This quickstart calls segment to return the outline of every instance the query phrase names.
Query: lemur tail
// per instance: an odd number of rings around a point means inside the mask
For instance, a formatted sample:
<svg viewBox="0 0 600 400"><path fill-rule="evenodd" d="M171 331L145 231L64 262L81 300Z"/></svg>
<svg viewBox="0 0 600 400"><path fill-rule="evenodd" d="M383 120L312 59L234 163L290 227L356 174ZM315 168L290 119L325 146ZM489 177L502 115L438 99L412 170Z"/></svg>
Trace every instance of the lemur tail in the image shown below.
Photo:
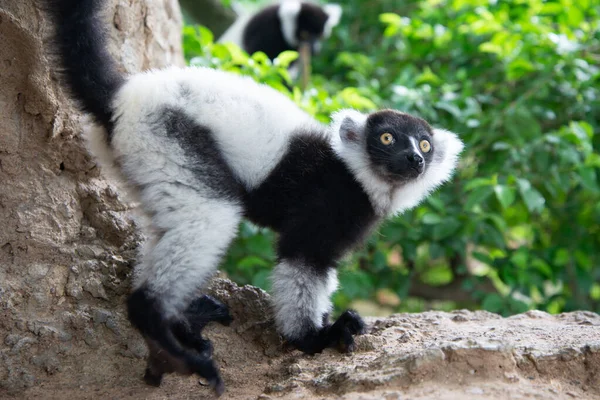
<svg viewBox="0 0 600 400"><path fill-rule="evenodd" d="M64 81L83 110L89 113L110 132L112 128L112 113L111 103L115 93L124 81L124 77L119 73L116 63L106 49L106 33L98 14L106 0L43 0L44 5L53 21L56 31L55 39L61 71Z"/></svg>

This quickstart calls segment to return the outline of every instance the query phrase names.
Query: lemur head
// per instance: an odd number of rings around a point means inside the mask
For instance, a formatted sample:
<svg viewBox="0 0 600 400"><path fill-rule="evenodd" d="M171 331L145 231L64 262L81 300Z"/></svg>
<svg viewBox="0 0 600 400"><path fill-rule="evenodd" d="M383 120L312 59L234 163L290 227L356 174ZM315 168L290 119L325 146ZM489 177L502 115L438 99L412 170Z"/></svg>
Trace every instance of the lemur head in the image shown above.
<svg viewBox="0 0 600 400"><path fill-rule="evenodd" d="M286 41L292 48L296 48L302 43L309 43L313 53L320 52L321 40L328 38L331 34L332 29L339 23L341 17L342 11L341 7L336 4L330 4L322 6L308 2L304 2L296 0L284 0L279 6L278 13L281 23L282 33Z"/></svg>
<svg viewBox="0 0 600 400"><path fill-rule="evenodd" d="M425 120L408 114L393 110L384 110L365 115L353 110L344 110L334 115L332 126L333 134L339 136L339 140L334 137L337 153L345 162L374 201L382 213L396 213L415 206L430 192L450 178L456 166L463 144L455 134L445 130L432 128Z"/></svg>

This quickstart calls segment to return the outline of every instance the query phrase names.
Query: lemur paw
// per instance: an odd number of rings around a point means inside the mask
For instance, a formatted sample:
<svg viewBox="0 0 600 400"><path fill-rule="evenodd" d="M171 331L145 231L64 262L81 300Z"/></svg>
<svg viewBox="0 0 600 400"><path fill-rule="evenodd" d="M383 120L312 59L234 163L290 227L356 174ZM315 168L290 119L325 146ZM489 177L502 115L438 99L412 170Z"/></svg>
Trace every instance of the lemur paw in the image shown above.
<svg viewBox="0 0 600 400"><path fill-rule="evenodd" d="M353 310L346 310L338 319L335 323L328 328L328 334L330 342L330 347L337 347L342 352L353 352L355 349L354 335L359 335L365 333L366 329L366 325L358 313Z"/></svg>
<svg viewBox="0 0 600 400"><path fill-rule="evenodd" d="M129 318L134 326L141 332L149 347L149 354L147 366L144 377L146 383L153 386L160 386L164 374L175 372L185 375L196 374L205 379L219 396L224 392L224 385L217 368L211 358L213 347L210 341L202 337L201 331L210 321L216 321L228 325L232 319L226 306L218 301L208 296L203 296L193 301L183 313L176 319L166 319L162 313L157 300L152 296L147 289L141 288L132 293L128 301L128 308Z"/></svg>
<svg viewBox="0 0 600 400"><path fill-rule="evenodd" d="M185 312L185 314L192 326L193 330L202 330L209 322L214 321L226 326L230 325L233 320L230 314L227 306L218 300L208 295L204 295L191 302Z"/></svg>
<svg viewBox="0 0 600 400"><path fill-rule="evenodd" d="M290 343L300 350L308 354L313 354L322 352L326 348L336 348L342 352L351 352L355 350L354 336L365 333L366 326L364 322L357 312L353 310L346 310L333 324L325 323L323 327L316 332L310 332L300 339L290 340Z"/></svg>

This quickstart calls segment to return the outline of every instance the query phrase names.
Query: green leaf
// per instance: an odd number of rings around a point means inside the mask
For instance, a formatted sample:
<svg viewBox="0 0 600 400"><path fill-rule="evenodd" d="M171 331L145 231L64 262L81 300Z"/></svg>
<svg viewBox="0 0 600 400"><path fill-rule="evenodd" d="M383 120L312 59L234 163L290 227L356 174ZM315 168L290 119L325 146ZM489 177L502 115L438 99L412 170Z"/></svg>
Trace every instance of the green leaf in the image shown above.
<svg viewBox="0 0 600 400"><path fill-rule="evenodd" d="M464 190L466 191L470 191L476 188L478 188L484 186L491 186L496 185L497 180L496 176L489 178L476 178L471 180L465 185Z"/></svg>
<svg viewBox="0 0 600 400"><path fill-rule="evenodd" d="M433 238L436 240L441 240L446 238L454 234L459 230L462 225L462 223L456 219L448 217L444 219L433 227Z"/></svg>
<svg viewBox="0 0 600 400"><path fill-rule="evenodd" d="M556 253L554 257L553 263L558 266L565 266L571 261L571 257L569 253L566 249L559 249Z"/></svg>
<svg viewBox="0 0 600 400"><path fill-rule="evenodd" d="M476 189L467 196L467 199L464 207L468 210L473 210L477 206L481 204L489 197L494 193L492 187L481 187Z"/></svg>
<svg viewBox="0 0 600 400"><path fill-rule="evenodd" d="M274 66L279 66L283 68L286 68L294 61L299 58L299 53L296 51L292 51L288 50L281 53L280 53L274 61Z"/></svg>
<svg viewBox="0 0 600 400"><path fill-rule="evenodd" d="M562 4L558 3L545 3L544 5L543 3L540 12L540 14L558 15L564 12L564 7Z"/></svg>
<svg viewBox="0 0 600 400"><path fill-rule="evenodd" d="M548 279L552 278L553 274L553 272L550 266L543 260L539 258L535 258L531 263L531 267L538 271L541 275Z"/></svg>
<svg viewBox="0 0 600 400"><path fill-rule="evenodd" d="M503 51L501 46L498 45L491 42L484 42L486 43L482 43L479 47L479 51L486 53L491 53L499 55L501 55Z"/></svg>
<svg viewBox="0 0 600 400"><path fill-rule="evenodd" d="M497 313L503 311L505 306L505 301L500 295L495 293L490 294L486 295L483 301L482 306L486 311Z"/></svg>
<svg viewBox="0 0 600 400"><path fill-rule="evenodd" d="M595 153L592 153L588 154L585 160L585 166L588 167L600 168L600 154Z"/></svg>
<svg viewBox="0 0 600 400"><path fill-rule="evenodd" d="M525 145L525 143L537 137L541 136L541 129L540 124L528 108L519 106L515 106L510 108L506 114L504 122L506 131L510 135L519 143Z"/></svg>
<svg viewBox="0 0 600 400"><path fill-rule="evenodd" d="M431 195L433 196L428 197L427 202L429 204L439 212L444 212L446 207L444 202L437 196L435 195Z"/></svg>
<svg viewBox="0 0 600 400"><path fill-rule="evenodd" d="M442 223L442 217L437 214L431 213L426 213L422 218L422 223L430 225Z"/></svg>
<svg viewBox="0 0 600 400"><path fill-rule="evenodd" d="M255 256L248 256L241 259L238 263L238 267L244 269L258 267L266 267L270 265L271 264L267 261L259 257Z"/></svg>
<svg viewBox="0 0 600 400"><path fill-rule="evenodd" d="M578 169L581 184L587 189L593 192L597 192L599 190L597 180L596 170L593 168L583 167L583 166Z"/></svg>
<svg viewBox="0 0 600 400"><path fill-rule="evenodd" d="M544 209L545 201L544 197L537 190L531 186L531 184L528 180L524 179L518 179L517 182L521 196L526 204L527 208L530 212L539 212Z"/></svg>
<svg viewBox="0 0 600 400"><path fill-rule="evenodd" d="M514 201L516 197L516 192L514 188L509 187L505 185L494 185L494 191L498 200L504 209L506 209L510 207Z"/></svg>
<svg viewBox="0 0 600 400"><path fill-rule="evenodd" d="M400 15L393 13L382 13L384 14L380 14L379 18L380 22L387 24L396 25L401 25L402 23L402 19Z"/></svg>
<svg viewBox="0 0 600 400"><path fill-rule="evenodd" d="M420 75L416 77L416 83L419 84L429 83L430 84L437 85L441 83L443 81L429 68L431 67L427 66ZM439 107L439 103L437 106Z"/></svg>
<svg viewBox="0 0 600 400"><path fill-rule="evenodd" d="M198 25L199 36L200 42L203 47L209 46L213 43L214 39L214 36L212 32L207 27L200 25Z"/></svg>
<svg viewBox="0 0 600 400"><path fill-rule="evenodd" d="M270 291L270 271L268 270L262 270L260 271L259 271L253 276L252 281L252 285L256 286L264 290L269 291Z"/></svg>

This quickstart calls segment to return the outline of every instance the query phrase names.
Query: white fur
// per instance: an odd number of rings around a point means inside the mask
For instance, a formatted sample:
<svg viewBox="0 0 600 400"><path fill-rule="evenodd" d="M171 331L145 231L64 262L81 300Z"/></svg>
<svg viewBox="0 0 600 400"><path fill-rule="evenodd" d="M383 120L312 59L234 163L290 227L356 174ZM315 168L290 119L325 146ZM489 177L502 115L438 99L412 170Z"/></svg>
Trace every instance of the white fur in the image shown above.
<svg viewBox="0 0 600 400"><path fill-rule="evenodd" d="M147 286L151 292L158 295L166 317L173 317L182 312L192 299L198 295L197 291L207 282L217 269L221 258L237 232L237 227L242 215L241 206L217 199L209 199L191 190L172 187L168 184L157 184L143 194L143 203L147 212L154 212L151 228L155 233L151 236L147 246L142 250L134 281L134 287Z"/></svg>
<svg viewBox="0 0 600 400"><path fill-rule="evenodd" d="M301 2L296 0L285 0L281 2L278 11L278 15L280 19L282 33L285 39L290 46L295 47L299 44L296 36L297 22L298 15L301 9Z"/></svg>
<svg viewBox="0 0 600 400"><path fill-rule="evenodd" d="M423 154L418 143L417 142L416 138L412 137L410 137L409 140L415 152L423 157Z"/></svg>
<svg viewBox="0 0 600 400"><path fill-rule="evenodd" d="M164 106L171 106L180 108L200 125L208 127L214 134L218 144L223 151L223 155L235 174L247 188L253 188L260 184L271 171L287 150L290 136L298 133L299 129L315 129L318 133L326 128L317 122L282 94L249 78L207 68L174 68L140 74L131 78L120 91L116 100L117 114L123 114L119 124L127 131L139 129L138 124L150 115L159 115ZM139 146L140 134L120 133L114 137L116 150L131 153L130 146ZM181 96L180 89L183 83L191 93L186 97Z"/></svg>
<svg viewBox="0 0 600 400"><path fill-rule="evenodd" d="M104 154L104 149L99 148L99 155L114 160L127 180L138 188L138 199L149 223L147 229L149 240L142 250L134 281L134 287L146 286L161 299L163 311L167 317L180 313L200 288L216 270L221 256L235 235L242 213L242 206L236 202L215 198L190 167L200 165L203 160L189 159L176 141L169 138L156 121L160 119L166 107L180 109L200 125L210 129L226 161L243 185L249 189L261 184L285 153L291 136L307 128L322 132L325 128L304 112L285 96L249 78L205 68L170 68L135 75L119 90L113 105L117 117L112 140L113 155ZM100 136L96 136L94 142L99 142Z"/></svg>
<svg viewBox="0 0 600 400"><path fill-rule="evenodd" d="M115 165L114 155L108 144L107 131L103 128L87 119L83 123L83 138L90 153L93 154L104 172L112 179L121 179L120 173Z"/></svg>
<svg viewBox="0 0 600 400"><path fill-rule="evenodd" d="M136 186L142 213L147 216L148 224L146 229L149 239L141 252L134 279L134 287L147 286L160 300L166 317L177 316L195 295L197 291L216 270L221 257L236 234L238 224L242 215L242 206L236 202L215 198L190 168L203 161L188 158L177 142L169 138L155 119L161 115L161 105L172 104L176 99L169 97L171 86L165 85L160 74L146 74L139 77L157 90L164 90L161 95L141 90L135 77L121 89L116 104L117 119L112 143L116 162L127 180ZM156 78L152 83L147 81L152 75Z"/></svg>
<svg viewBox="0 0 600 400"><path fill-rule="evenodd" d="M458 161L458 157L464 146L456 134L445 130L434 129L433 142L434 159L426 168L425 173L415 180L397 187L391 185L372 170L370 160L365 150L364 133L367 116L355 110L342 110L333 115L330 132L336 152L344 161L368 195L377 213L382 217L400 213L416 206L430 193L452 176ZM344 124L354 124L354 128L359 136L359 142L350 142L344 139ZM418 153L422 154L415 140L413 145Z"/></svg>
<svg viewBox="0 0 600 400"><path fill-rule="evenodd" d="M329 16L324 27L323 37L328 38L331 34L333 28L339 24L342 14L342 9L340 5L336 4L326 4L323 8L326 14Z"/></svg>
<svg viewBox="0 0 600 400"><path fill-rule="evenodd" d="M272 290L276 324L279 332L289 339L299 339L305 334L308 327L318 329L322 327L323 314L332 312L332 304L330 298L338 287L337 273L334 268L329 269L326 274L320 275L299 261L283 261L275 267L272 276Z"/></svg>
<svg viewBox="0 0 600 400"><path fill-rule="evenodd" d="M367 116L355 110L349 109L339 111L332 116L332 122L330 126L330 132L334 149L347 166L353 173L356 178L368 195L377 213L382 217L388 215L392 205L392 189L388 183L380 178L378 174L374 173L371 168L371 163L365 149L365 144L362 137L366 122ZM355 125L354 129L359 136L360 141L355 143L350 142L340 137L342 129L342 124L351 120Z"/></svg>

